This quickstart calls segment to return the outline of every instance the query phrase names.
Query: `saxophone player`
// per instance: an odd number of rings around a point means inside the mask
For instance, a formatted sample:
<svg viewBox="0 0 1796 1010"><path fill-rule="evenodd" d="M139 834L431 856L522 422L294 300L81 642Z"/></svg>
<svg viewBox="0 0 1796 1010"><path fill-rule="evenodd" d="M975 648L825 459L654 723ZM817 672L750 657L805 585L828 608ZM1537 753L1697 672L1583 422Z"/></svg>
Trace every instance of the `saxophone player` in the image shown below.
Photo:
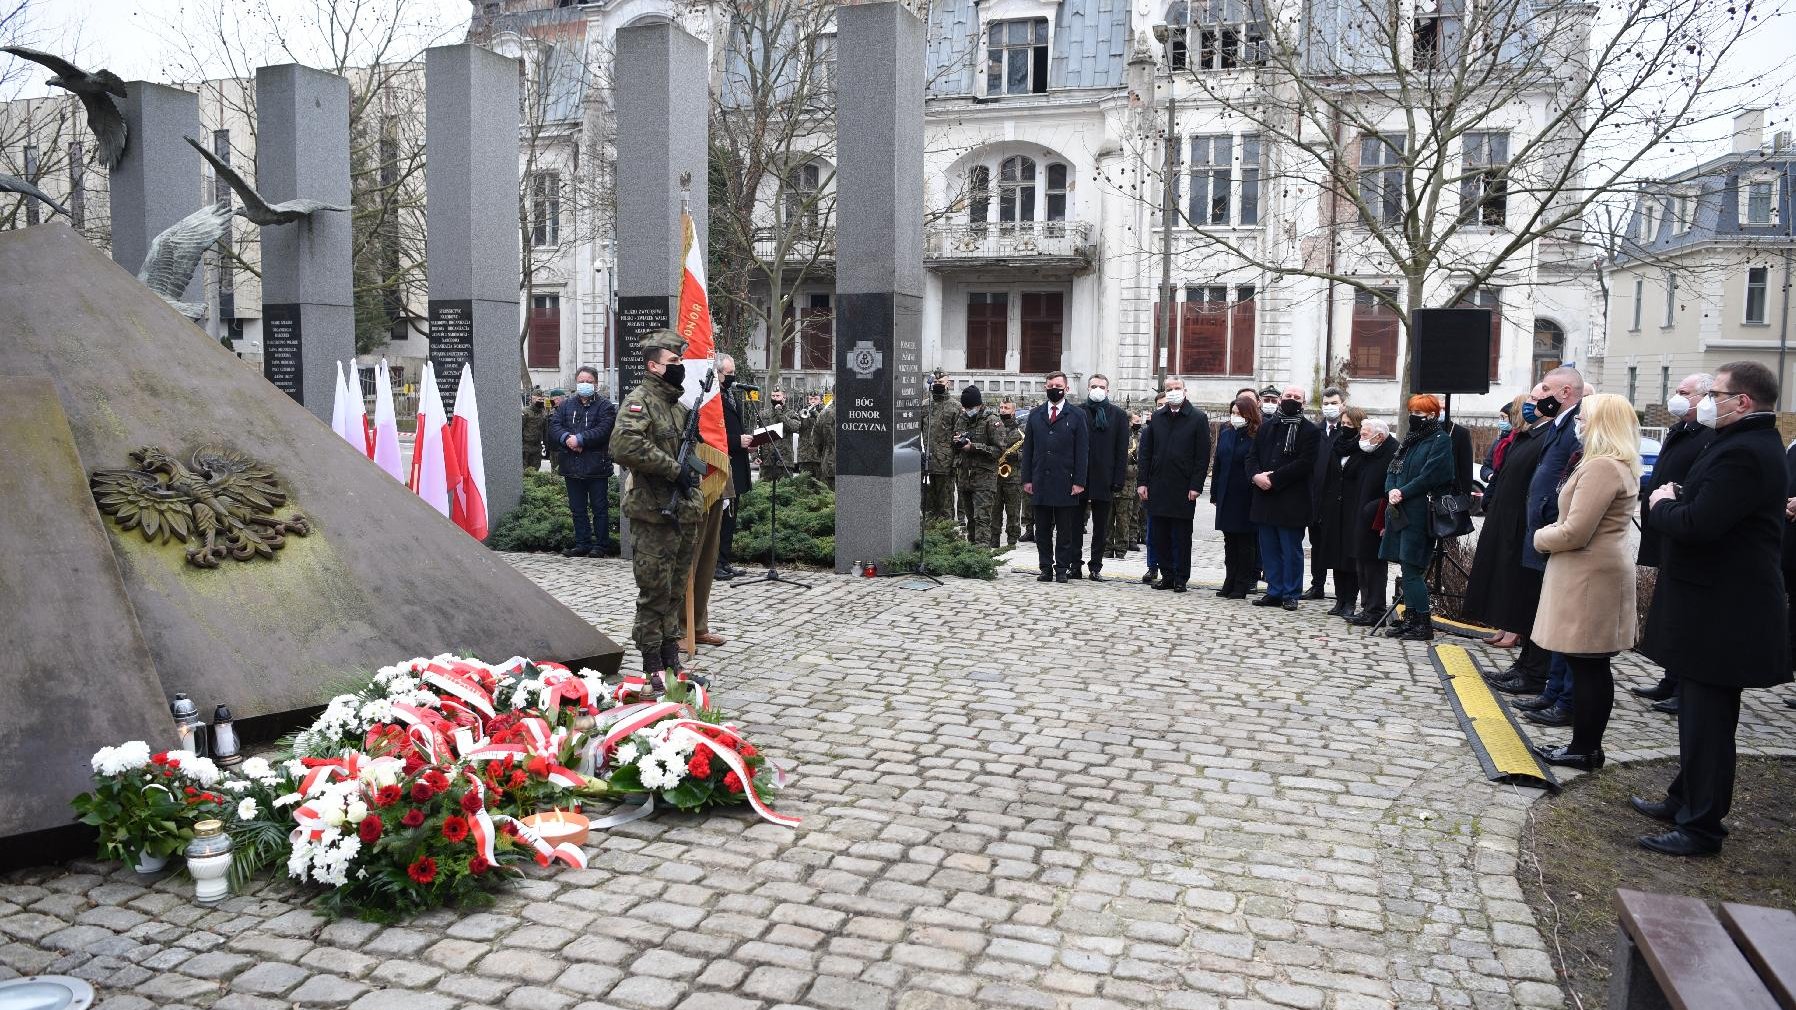
<svg viewBox="0 0 1796 1010"><path fill-rule="evenodd" d="M1000 456L998 468L998 511L992 524L994 537L1002 525L1006 547L1015 548L1019 542L1023 507L1026 499L1023 493L1020 454L1022 446L1022 434L1018 425L1015 401L1007 396L999 403L999 417L1005 436L1009 441Z"/></svg>

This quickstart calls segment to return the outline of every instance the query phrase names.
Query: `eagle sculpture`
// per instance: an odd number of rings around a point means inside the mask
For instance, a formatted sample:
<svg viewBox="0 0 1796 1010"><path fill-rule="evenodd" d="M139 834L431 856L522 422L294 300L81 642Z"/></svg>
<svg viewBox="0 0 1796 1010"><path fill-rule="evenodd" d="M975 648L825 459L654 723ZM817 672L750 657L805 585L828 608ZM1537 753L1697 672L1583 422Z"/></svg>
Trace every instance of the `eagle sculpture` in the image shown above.
<svg viewBox="0 0 1796 1010"><path fill-rule="evenodd" d="M23 179L0 173L0 192L8 192L20 194L44 202L54 211L62 214L66 217L71 216L66 208L38 187Z"/></svg>
<svg viewBox="0 0 1796 1010"><path fill-rule="evenodd" d="M97 161L110 170L118 166L126 150L128 134L126 122L113 99L128 97L125 82L109 70L88 72L55 55L20 46L0 47L0 51L40 64L56 74L45 83L70 91L80 99L87 113L88 123L98 142Z"/></svg>
<svg viewBox="0 0 1796 1010"><path fill-rule="evenodd" d="M196 321L204 317L207 310L205 305L181 300L203 256L227 231L232 215L230 210L218 204L208 204L157 235L151 242L138 276L139 280L185 316Z"/></svg>
<svg viewBox="0 0 1796 1010"><path fill-rule="evenodd" d="M233 190L244 205L239 213L253 223L262 226L288 224L310 219L313 214L324 211L345 212L350 208L305 198L291 200L271 205L235 171L220 158L192 137L185 137L186 141L210 164L217 176Z"/></svg>
<svg viewBox="0 0 1796 1010"><path fill-rule="evenodd" d="M136 468L95 471L89 481L100 512L113 518L124 533L137 528L147 542L166 543L171 537L188 544L186 561L199 568L218 568L227 558L245 563L257 557L270 558L285 545L286 535L307 536L312 528L305 516L295 513L281 519L273 513L289 500L272 471L258 462L232 450L207 445L194 451L186 465L162 449L147 446L129 453Z"/></svg>

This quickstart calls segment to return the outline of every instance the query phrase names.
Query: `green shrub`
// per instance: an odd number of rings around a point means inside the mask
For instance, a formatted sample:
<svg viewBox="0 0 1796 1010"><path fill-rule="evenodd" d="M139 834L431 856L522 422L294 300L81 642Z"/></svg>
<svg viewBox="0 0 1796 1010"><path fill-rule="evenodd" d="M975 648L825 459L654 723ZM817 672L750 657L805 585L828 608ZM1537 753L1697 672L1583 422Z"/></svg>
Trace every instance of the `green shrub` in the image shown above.
<svg viewBox="0 0 1796 1010"><path fill-rule="evenodd" d="M491 549L506 551L560 551L574 544L572 516L568 504L565 483L559 475L541 471L524 473L524 491L520 505L503 516L491 531L486 542ZM615 542L618 535L618 509L619 477L613 476L609 483L609 539Z"/></svg>
<svg viewBox="0 0 1796 1010"><path fill-rule="evenodd" d="M974 579L993 580L996 576L994 553L991 549L969 543L954 522L936 519L925 526L921 557L929 574ZM913 550L884 559L881 567L888 572L900 572L914 569L919 559L919 553Z"/></svg>
<svg viewBox="0 0 1796 1010"><path fill-rule="evenodd" d="M807 475L779 481L778 492L778 560L782 566L789 563L834 568L835 496L829 487ZM737 526L733 543L734 560L740 565L750 567L765 563L768 552L772 502L768 482L757 482L738 502Z"/></svg>

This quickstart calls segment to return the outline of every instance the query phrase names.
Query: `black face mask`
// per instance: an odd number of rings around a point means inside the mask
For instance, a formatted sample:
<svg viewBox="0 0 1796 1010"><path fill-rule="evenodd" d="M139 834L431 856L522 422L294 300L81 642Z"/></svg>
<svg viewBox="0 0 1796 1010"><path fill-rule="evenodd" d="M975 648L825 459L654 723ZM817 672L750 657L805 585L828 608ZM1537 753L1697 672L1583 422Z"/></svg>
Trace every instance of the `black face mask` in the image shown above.
<svg viewBox="0 0 1796 1010"><path fill-rule="evenodd" d="M936 384L932 386L932 396L937 399L945 398L947 390L945 384Z"/></svg>
<svg viewBox="0 0 1796 1010"><path fill-rule="evenodd" d="M1135 421L1131 423L1131 430L1135 430L1138 431L1142 426L1141 421Z"/></svg>
<svg viewBox="0 0 1796 1010"><path fill-rule="evenodd" d="M737 378L732 374L722 376L722 387L726 389L735 384Z"/></svg>
<svg viewBox="0 0 1796 1010"><path fill-rule="evenodd" d="M1424 414L1411 414L1409 415L1412 426L1418 426L1432 424L1434 419L1428 415Z"/></svg>
<svg viewBox="0 0 1796 1010"><path fill-rule="evenodd" d="M1536 401L1535 406L1536 412L1543 417L1552 418L1560 412L1561 404L1557 398L1549 395Z"/></svg>
<svg viewBox="0 0 1796 1010"><path fill-rule="evenodd" d="M1279 414L1288 417L1298 416L1302 410L1302 405L1299 401L1293 400L1280 400L1278 407Z"/></svg>
<svg viewBox="0 0 1796 1010"><path fill-rule="evenodd" d="M1065 390L1051 387L1046 390L1046 397L1050 402L1057 403L1063 399L1065 394Z"/></svg>
<svg viewBox="0 0 1796 1010"><path fill-rule="evenodd" d="M684 362L676 360L666 364L665 369L661 374L661 378L670 385L676 388L682 388L685 376Z"/></svg>

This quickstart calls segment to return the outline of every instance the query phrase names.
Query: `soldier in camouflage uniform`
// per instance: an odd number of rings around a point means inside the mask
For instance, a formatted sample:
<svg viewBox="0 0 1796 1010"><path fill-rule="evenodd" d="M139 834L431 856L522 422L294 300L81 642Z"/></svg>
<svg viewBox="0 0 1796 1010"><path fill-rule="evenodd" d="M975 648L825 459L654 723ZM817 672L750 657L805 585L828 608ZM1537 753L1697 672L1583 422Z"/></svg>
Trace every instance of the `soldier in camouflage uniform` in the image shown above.
<svg viewBox="0 0 1796 1010"><path fill-rule="evenodd" d="M968 542L982 546L996 546L995 524L998 500L997 458L1019 435L1014 431L1007 431L998 418L984 408L980 388L969 384L960 395L961 409L958 413L952 435L955 457L956 484L959 500L965 504L968 522Z"/></svg>
<svg viewBox="0 0 1796 1010"><path fill-rule="evenodd" d="M1139 543L1140 503L1135 490L1137 486L1137 453L1142 420L1136 413L1130 412L1131 429L1125 468L1125 493L1116 498L1111 518L1111 527L1107 546L1110 559L1121 559Z"/></svg>
<svg viewBox="0 0 1796 1010"><path fill-rule="evenodd" d="M957 456L952 438L960 411L954 399L948 396L948 377L939 367L931 377L931 399L925 415L923 435L927 443L928 456L923 508L925 520L950 519L955 517L955 471Z"/></svg>
<svg viewBox="0 0 1796 1010"><path fill-rule="evenodd" d="M643 669L651 690L660 693L664 673L680 673L686 579L692 563L698 529L705 512L698 486L705 465L692 453L684 469L677 463L689 412L681 403L684 342L671 330L656 330L646 336L642 345L648 372L621 402L609 447L612 458L631 473L620 507L633 523L633 568L638 591L632 639L642 656ZM675 505L671 519L660 512L672 501Z"/></svg>
<svg viewBox="0 0 1796 1010"><path fill-rule="evenodd" d="M836 414L833 400L821 407L811 420L810 428L818 459L817 466L817 476L834 491L836 484Z"/></svg>
<svg viewBox="0 0 1796 1010"><path fill-rule="evenodd" d="M541 393L533 391L529 404L524 410L522 418L522 458L523 468L526 472L539 471L545 454L548 413Z"/></svg>
<svg viewBox="0 0 1796 1010"><path fill-rule="evenodd" d="M794 475L795 452L793 434L797 429L796 411L788 411L785 390L775 388L769 394L769 404L764 421L766 425L778 424L786 434L780 441L768 444L760 450L760 476L763 481L775 479L786 480ZM774 451L775 447L780 451L777 460Z"/></svg>
<svg viewBox="0 0 1796 1010"><path fill-rule="evenodd" d="M1019 542L1023 506L1027 499L1022 490L1023 480L1020 463L1022 432L1019 426L1014 402L1006 396L999 405L999 417L1007 435L1014 434L1000 459L998 489L998 511L993 521L994 535L1002 525L1006 546L1015 547ZM1009 469L1009 476L1002 475L1006 465Z"/></svg>
<svg viewBox="0 0 1796 1010"><path fill-rule="evenodd" d="M796 454L796 467L798 471L820 480L816 420L823 407L822 397L815 393L806 395L806 407L794 414L798 443Z"/></svg>

